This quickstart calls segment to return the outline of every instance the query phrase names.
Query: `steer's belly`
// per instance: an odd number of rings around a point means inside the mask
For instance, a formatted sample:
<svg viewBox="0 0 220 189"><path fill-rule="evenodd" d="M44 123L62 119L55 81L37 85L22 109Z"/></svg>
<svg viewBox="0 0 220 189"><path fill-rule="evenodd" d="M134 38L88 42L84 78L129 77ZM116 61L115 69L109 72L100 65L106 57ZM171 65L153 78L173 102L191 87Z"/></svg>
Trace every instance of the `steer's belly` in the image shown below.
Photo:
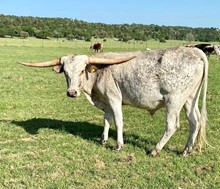
<svg viewBox="0 0 220 189"><path fill-rule="evenodd" d="M122 101L123 105L129 105L140 108L150 110L148 111L155 110L156 110L164 106L164 104L163 99L161 94L148 94L148 96L145 92L144 94L125 94L122 95L123 97Z"/></svg>

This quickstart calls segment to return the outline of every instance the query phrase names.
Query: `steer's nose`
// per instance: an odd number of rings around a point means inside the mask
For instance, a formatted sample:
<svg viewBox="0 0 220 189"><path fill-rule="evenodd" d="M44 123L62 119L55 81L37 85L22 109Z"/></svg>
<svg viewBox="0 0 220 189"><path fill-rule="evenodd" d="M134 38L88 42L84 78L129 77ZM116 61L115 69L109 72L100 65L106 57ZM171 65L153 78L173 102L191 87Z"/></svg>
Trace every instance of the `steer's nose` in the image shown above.
<svg viewBox="0 0 220 189"><path fill-rule="evenodd" d="M67 91L67 96L70 97L77 97L77 91L73 90L75 91Z"/></svg>

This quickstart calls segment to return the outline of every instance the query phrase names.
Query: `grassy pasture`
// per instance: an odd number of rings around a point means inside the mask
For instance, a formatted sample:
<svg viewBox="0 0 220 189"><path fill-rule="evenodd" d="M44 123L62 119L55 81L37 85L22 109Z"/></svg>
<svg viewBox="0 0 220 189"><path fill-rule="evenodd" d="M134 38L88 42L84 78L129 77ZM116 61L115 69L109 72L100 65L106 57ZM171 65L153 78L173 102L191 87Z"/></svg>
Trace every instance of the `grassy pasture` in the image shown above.
<svg viewBox="0 0 220 189"><path fill-rule="evenodd" d="M101 42L104 40L98 39L92 39L91 42L86 42L79 40L72 41L68 41L65 39L58 39L60 40L54 39L42 40L30 37L30 38L25 39L15 38L0 38L0 46L9 46L30 47L55 47L62 48L60 47L81 49L84 54L87 51L91 52L88 48L93 44L97 42ZM106 51L109 51L113 49L124 51L127 50L143 50L147 48L154 49L172 47L188 44L188 42L184 41L178 41L172 40L168 41L165 43L159 43L159 41L151 40L146 41L148 42L138 41L130 41L126 43L122 42L119 42L112 39L107 39L104 43L104 47Z"/></svg>
<svg viewBox="0 0 220 189"><path fill-rule="evenodd" d="M99 140L103 130L102 121L102 112L89 104L83 95L76 99L66 98L66 84L63 74L54 74L50 68L42 69L27 68L16 64L17 61L41 61L53 59L68 54L91 54L92 52L88 49L91 43L81 42L65 42L29 39L29 42L16 39L0 39L0 76L1 80L0 85L1 96L0 111L0 170L1 174L0 181L0 188L23 188L34 189L38 188L53 189L58 188L85 189L92 188L96 189L107 188L117 189L156 188L220 188L220 155L219 151L220 141L219 135L220 119L220 89L219 82L220 62L212 55L210 59L207 104L209 119L207 127L207 138L213 148L207 147L200 153L196 148L188 158L181 156L188 134L188 124L182 111L181 113L180 128L166 146L158 157L154 158L147 156L146 152L154 147L163 133L165 125L165 112L163 108L152 117L145 111L127 106L123 108L124 118L124 131L125 145L121 152L113 152L116 136L115 127L110 128L110 138L106 146L100 145ZM142 50L146 48L145 44L133 44L127 45L112 41L106 41L105 51L111 51ZM154 49L183 44L183 42L170 41L159 46L156 41L149 41L146 47Z"/></svg>

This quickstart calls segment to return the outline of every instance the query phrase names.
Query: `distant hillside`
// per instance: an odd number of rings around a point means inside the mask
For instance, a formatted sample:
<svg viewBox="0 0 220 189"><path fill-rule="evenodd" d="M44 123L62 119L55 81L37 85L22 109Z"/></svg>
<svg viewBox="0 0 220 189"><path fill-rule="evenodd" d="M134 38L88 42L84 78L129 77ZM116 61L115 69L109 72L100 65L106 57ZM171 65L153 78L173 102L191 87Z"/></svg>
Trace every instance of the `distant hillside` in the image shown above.
<svg viewBox="0 0 220 189"><path fill-rule="evenodd" d="M127 41L132 39L145 41L149 39L153 39L160 40L162 43L166 40L174 40L201 41L205 42L216 41L220 41L220 33L219 29L215 28L196 28L177 26L162 26L154 25L132 24L112 24L112 25L100 23L90 23L83 21L75 19L63 18L51 18L29 17L8 16L4 15L0 15L0 37L11 36L22 37L27 38L25 37L31 36L44 39L49 37L62 38L67 38L68 40L77 39L83 39L89 41L91 37L108 38L115 38L120 39L123 41Z"/></svg>

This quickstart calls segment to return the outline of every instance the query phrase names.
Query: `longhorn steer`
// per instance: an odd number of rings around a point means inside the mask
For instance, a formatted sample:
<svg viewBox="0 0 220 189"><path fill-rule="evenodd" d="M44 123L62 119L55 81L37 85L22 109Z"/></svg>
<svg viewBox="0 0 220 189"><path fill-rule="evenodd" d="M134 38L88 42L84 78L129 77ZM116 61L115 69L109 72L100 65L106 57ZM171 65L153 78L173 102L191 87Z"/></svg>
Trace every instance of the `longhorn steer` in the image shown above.
<svg viewBox="0 0 220 189"><path fill-rule="evenodd" d="M208 63L207 58L203 52L196 48L179 47L170 49L144 52L114 53L106 53L94 56L80 55L65 56L57 60L41 63L20 63L25 65L39 67L56 66L55 72L64 72L68 84L67 95L70 97L76 97L80 96L80 91L84 92L88 100L95 106L104 111L104 131L102 137L102 143L106 142L108 138L109 127L112 120L113 120L117 129L117 149L120 150L124 144L123 139L123 126L122 103L147 110L152 114L161 107L165 106L166 110L166 129L161 139L157 144L155 148L151 153L154 157L161 150L175 132L179 126L179 116L181 108L184 106L189 123L189 135L183 155L187 155L191 152L198 133L200 133L201 143L205 143L205 126L207 117L206 110L206 98L208 74ZM200 112L198 106L199 97L203 85L204 86L202 107Z"/></svg>

